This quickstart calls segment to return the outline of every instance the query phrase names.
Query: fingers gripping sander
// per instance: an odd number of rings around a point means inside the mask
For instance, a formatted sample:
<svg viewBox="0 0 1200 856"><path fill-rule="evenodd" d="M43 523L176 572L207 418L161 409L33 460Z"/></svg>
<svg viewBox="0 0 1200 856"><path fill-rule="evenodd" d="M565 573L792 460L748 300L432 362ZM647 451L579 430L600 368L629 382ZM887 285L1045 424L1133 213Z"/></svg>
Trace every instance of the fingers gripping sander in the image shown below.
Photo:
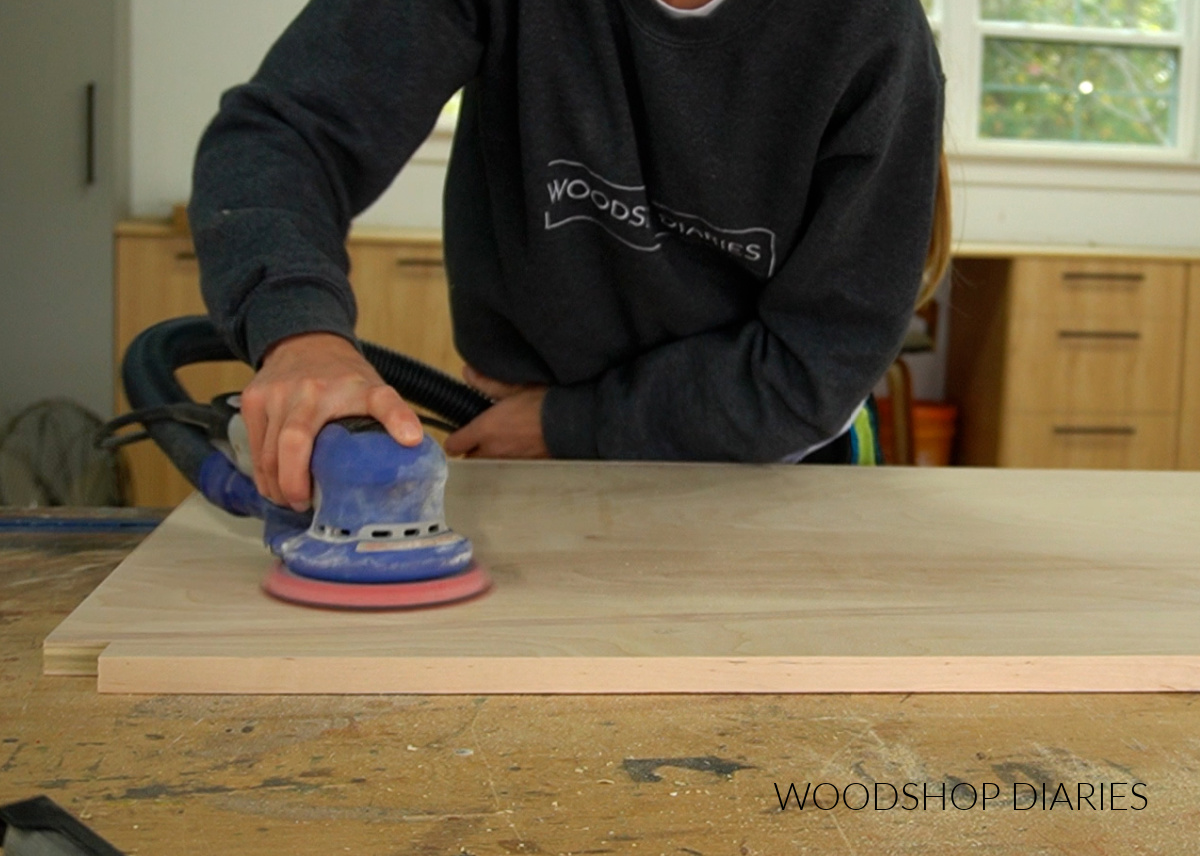
<svg viewBox="0 0 1200 856"><path fill-rule="evenodd" d="M146 380L129 374L141 363L176 366L195 361L175 352L171 330L152 329L143 334L151 343L135 341L124 361L125 385L139 411L110 423L110 433L131 422L140 422L207 499L232 514L263 519L265 544L278 560L262 587L271 595L284 600L314 606L356 609L401 609L455 602L479 595L491 587L488 575L474 560L470 541L447 526L444 515L444 489L448 473L446 459L438 444L427 435L417 447L401 446L374 419L352 418L330 423L317 435L312 455L313 511L301 513L273 504L258 493L250 475L253 471L236 396L226 396L209 405L177 400L183 392L145 394ZM452 427L489 403L443 374L434 380L464 398L465 414L441 401L435 411ZM216 335L199 319L187 319L185 343ZM431 410L424 392L393 381L395 370L382 374L409 398ZM183 440L204 433L203 448ZM148 406L137 404L142 396L152 399ZM119 437L115 445L137 438Z"/></svg>

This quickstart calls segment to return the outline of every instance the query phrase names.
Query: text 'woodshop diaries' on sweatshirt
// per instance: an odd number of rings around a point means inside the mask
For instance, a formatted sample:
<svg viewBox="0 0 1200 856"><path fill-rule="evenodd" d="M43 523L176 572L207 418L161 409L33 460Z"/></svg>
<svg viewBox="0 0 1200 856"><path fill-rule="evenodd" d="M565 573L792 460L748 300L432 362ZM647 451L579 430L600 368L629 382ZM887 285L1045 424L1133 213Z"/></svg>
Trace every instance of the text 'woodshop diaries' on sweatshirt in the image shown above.
<svg viewBox="0 0 1200 856"><path fill-rule="evenodd" d="M918 0L726 0L708 16L671 17L653 0L314 0L272 49L253 81L229 92L199 148L191 216L209 310L237 350L255 365L279 338L316 330L352 337L355 312L343 243L352 218L380 195L430 132L446 99L465 86L445 189L444 239L456 344L465 361L500 381L549 383L542 419L547 445L556 457L770 461L794 458L838 435L896 356L910 319L929 240L942 124L942 77L928 25Z"/></svg>

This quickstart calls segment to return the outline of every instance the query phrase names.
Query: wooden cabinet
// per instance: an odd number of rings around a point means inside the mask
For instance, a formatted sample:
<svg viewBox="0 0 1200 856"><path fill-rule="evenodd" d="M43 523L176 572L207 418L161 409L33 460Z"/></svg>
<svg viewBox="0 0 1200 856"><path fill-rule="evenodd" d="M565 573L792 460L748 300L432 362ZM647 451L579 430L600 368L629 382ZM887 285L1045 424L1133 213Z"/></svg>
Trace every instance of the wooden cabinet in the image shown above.
<svg viewBox="0 0 1200 856"><path fill-rule="evenodd" d="M347 244L352 266L350 277L359 307L358 336L414 357L459 377L463 363L453 349L440 238L430 233L356 231ZM199 272L189 235L160 223L126 223L118 227L116 238L116 320L115 343L118 366L130 341L142 330L164 319L205 312L199 289ZM192 489L153 443L140 443L125 449L131 478L129 502L143 506L174 506ZM214 363L186 367L179 372L179 379L195 400L206 401L217 395L243 388L253 373L242 363ZM129 408L118 382L116 412L125 413Z"/></svg>
<svg viewBox="0 0 1200 856"><path fill-rule="evenodd" d="M1180 432L1187 418L1181 392L1188 363L1194 366L1196 356L1185 359L1185 337L1194 351L1197 323L1188 324L1189 266L1186 262L1117 258L1016 256L956 259L951 306L951 340L947 371L947 394L961 409L957 461L962 464L1037 467L1171 469L1180 464Z"/></svg>
<svg viewBox="0 0 1200 856"><path fill-rule="evenodd" d="M394 349L441 369L456 378L461 377L463 362L454 348L440 241L405 239L378 235L351 238L348 247L351 263L350 277L358 305L357 335L362 339Z"/></svg>

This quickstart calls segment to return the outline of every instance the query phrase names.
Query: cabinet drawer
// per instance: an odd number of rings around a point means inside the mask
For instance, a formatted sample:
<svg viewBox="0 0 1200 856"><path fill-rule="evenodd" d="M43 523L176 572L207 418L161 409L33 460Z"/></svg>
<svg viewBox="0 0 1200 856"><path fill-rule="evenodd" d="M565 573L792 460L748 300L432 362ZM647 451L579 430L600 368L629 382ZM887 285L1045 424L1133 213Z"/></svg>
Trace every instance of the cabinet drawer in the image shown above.
<svg viewBox="0 0 1200 856"><path fill-rule="evenodd" d="M1065 321L1087 321L1103 316L1130 318L1170 316L1177 317L1184 311L1187 265L1179 263L1103 259L1061 258L1020 258L1013 263L1011 316L1051 315Z"/></svg>
<svg viewBox="0 0 1200 856"><path fill-rule="evenodd" d="M1071 417L1054 414L1015 415L1006 423L1001 450L1000 466L1038 468L1138 469L1173 469L1176 464L1177 422L1173 416L1108 417Z"/></svg>
<svg viewBox="0 0 1200 856"><path fill-rule="evenodd" d="M1099 317L1081 324L1041 315L1013 319L1008 348L1006 406L1012 411L1119 413L1173 413L1179 406L1183 317Z"/></svg>
<svg viewBox="0 0 1200 856"><path fill-rule="evenodd" d="M351 244L349 248L351 263L350 279L355 291L358 313L357 335L364 340L388 347L440 369L456 378L460 376L463 363L453 346L447 284L439 245Z"/></svg>

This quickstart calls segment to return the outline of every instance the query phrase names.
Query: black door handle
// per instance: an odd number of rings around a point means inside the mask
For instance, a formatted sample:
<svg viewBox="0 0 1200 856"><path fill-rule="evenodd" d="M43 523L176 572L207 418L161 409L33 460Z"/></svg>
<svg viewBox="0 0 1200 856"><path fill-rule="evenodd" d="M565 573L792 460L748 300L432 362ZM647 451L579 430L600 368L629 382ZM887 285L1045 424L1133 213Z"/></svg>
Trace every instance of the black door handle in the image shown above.
<svg viewBox="0 0 1200 856"><path fill-rule="evenodd" d="M86 185L91 186L95 185L97 180L96 167L96 101L97 85L92 82L86 86L86 126L85 167Z"/></svg>

